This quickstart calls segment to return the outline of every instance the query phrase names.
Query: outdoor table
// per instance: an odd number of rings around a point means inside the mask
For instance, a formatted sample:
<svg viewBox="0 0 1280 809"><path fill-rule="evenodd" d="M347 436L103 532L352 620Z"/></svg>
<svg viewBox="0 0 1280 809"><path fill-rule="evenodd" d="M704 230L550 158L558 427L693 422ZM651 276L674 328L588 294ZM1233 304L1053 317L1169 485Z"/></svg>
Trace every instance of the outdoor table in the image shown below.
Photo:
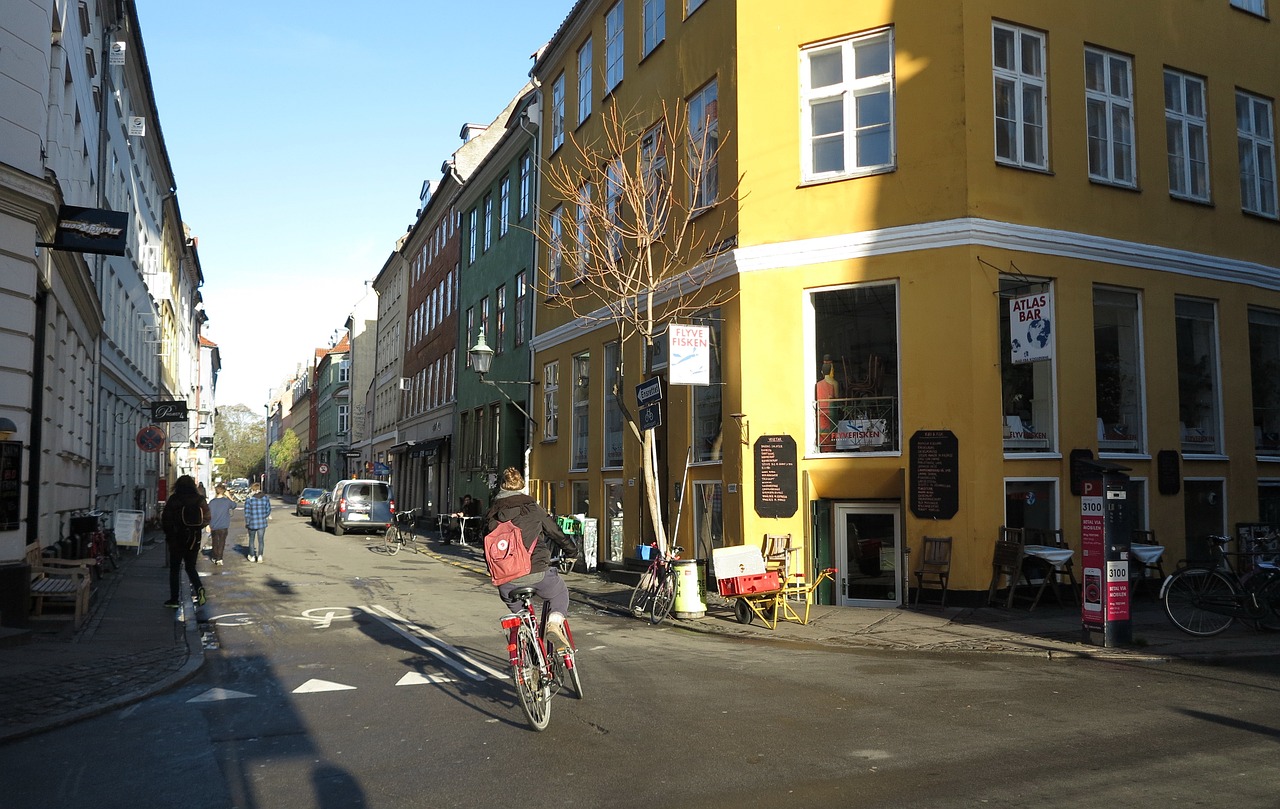
<svg viewBox="0 0 1280 809"><path fill-rule="evenodd" d="M1053 592L1061 605L1061 598L1056 586L1059 582L1059 577L1065 574L1073 585L1075 582L1074 575L1071 569L1071 565L1075 552L1068 548L1043 545L1023 545L1024 556L1036 558L1048 563L1050 567L1042 581L1029 610L1033 610L1037 606L1045 588L1051 584L1055 585Z"/></svg>

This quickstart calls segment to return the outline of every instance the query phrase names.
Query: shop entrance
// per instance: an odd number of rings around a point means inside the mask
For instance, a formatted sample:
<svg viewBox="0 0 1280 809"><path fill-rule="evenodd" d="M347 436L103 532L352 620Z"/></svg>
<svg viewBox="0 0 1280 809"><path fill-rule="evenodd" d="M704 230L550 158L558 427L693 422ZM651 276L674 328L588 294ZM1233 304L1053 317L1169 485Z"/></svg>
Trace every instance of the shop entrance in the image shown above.
<svg viewBox="0 0 1280 809"><path fill-rule="evenodd" d="M834 505L835 517L834 521L837 576L837 604L844 606L895 607L902 603L902 570L900 523L901 508L898 503L845 503Z"/></svg>

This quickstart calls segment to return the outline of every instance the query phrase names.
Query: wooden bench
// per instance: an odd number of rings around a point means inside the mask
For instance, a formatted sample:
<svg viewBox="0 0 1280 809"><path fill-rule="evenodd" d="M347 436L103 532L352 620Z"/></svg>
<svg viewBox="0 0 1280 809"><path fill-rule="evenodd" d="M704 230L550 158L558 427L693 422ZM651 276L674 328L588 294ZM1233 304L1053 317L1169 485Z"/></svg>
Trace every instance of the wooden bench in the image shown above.
<svg viewBox="0 0 1280 809"><path fill-rule="evenodd" d="M88 613L90 605L93 561L89 560L65 560L44 558L39 543L33 543L26 546L26 560L31 569L30 592L32 604L32 617L44 617L45 604L70 605L75 628L79 629Z"/></svg>

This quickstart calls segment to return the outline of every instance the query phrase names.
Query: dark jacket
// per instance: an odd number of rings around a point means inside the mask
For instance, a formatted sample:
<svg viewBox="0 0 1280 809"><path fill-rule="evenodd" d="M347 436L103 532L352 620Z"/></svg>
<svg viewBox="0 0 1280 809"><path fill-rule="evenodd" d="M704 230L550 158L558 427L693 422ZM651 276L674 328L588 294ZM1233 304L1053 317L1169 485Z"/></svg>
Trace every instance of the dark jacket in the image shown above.
<svg viewBox="0 0 1280 809"><path fill-rule="evenodd" d="M501 522L513 522L519 528L526 547L530 547L534 540L543 537L531 549L531 573L543 572L550 567L552 543L563 549L567 557L574 558L578 549L573 539L564 534L557 523L537 501L522 492L504 490L497 494L486 515L487 532L493 530Z"/></svg>
<svg viewBox="0 0 1280 809"><path fill-rule="evenodd" d="M167 501L161 515L161 526L167 542L189 542L193 536L199 538L202 528L185 525L182 515L184 507L191 506L201 509L203 525L208 525L210 515L206 498L193 489L176 489Z"/></svg>

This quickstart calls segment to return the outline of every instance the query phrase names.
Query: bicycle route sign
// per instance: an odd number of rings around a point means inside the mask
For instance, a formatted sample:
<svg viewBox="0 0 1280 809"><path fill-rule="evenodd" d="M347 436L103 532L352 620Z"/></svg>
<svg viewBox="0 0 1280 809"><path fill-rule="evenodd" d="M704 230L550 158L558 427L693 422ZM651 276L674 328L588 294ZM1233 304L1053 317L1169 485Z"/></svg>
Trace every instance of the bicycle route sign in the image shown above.
<svg viewBox="0 0 1280 809"><path fill-rule="evenodd" d="M149 425L140 430L136 435L136 445L144 452L152 453L161 451L167 445L167 435L163 429L155 425Z"/></svg>

